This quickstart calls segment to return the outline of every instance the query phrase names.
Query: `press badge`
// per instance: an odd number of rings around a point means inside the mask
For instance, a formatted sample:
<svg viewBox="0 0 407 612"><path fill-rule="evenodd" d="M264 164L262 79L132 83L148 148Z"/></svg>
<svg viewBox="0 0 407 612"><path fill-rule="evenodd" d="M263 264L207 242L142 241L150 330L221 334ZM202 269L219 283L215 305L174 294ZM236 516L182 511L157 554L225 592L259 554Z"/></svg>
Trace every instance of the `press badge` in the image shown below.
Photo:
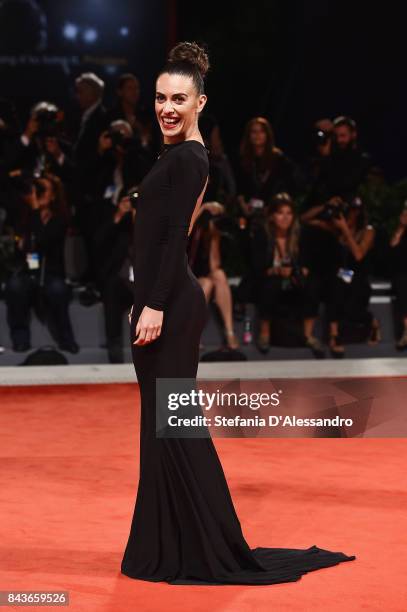
<svg viewBox="0 0 407 612"><path fill-rule="evenodd" d="M347 283L351 283L354 273L355 272L351 269L340 268L338 271L337 276Z"/></svg>
<svg viewBox="0 0 407 612"><path fill-rule="evenodd" d="M28 267L31 270L35 270L39 269L40 265L40 260L39 253L35 252L30 252L26 254L26 259Z"/></svg>

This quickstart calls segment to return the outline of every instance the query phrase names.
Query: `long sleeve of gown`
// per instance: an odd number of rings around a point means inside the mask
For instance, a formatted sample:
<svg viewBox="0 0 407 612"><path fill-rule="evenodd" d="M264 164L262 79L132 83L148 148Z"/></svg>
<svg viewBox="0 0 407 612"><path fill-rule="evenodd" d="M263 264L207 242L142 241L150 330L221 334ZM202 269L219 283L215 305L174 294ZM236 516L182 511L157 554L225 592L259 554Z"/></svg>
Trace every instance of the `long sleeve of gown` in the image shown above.
<svg viewBox="0 0 407 612"><path fill-rule="evenodd" d="M187 246L189 226L196 202L204 186L206 178L203 165L191 150L181 148L176 153L171 161L170 170L170 188L164 222L166 230L163 237L164 245L159 271L152 291L146 303L148 307L158 310L164 310L167 298L170 294L176 273L183 266Z"/></svg>

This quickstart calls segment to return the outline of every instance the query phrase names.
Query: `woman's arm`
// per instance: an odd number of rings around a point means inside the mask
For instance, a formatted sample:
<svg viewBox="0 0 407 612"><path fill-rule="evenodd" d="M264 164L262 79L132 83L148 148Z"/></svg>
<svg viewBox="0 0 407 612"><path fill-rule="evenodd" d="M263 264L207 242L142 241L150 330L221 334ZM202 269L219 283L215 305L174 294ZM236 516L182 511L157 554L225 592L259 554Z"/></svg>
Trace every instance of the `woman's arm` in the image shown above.
<svg viewBox="0 0 407 612"><path fill-rule="evenodd" d="M390 247L396 247L399 245L400 241L403 236L405 232L406 228L405 226L399 225L392 235L390 242Z"/></svg>
<svg viewBox="0 0 407 612"><path fill-rule="evenodd" d="M136 339L132 344L139 345L145 345L157 339L161 334L165 305L172 289L177 271L183 267L187 247L189 227L198 197L203 196L206 185L208 166L188 150L182 149L174 151L169 170L170 174L170 192L165 207L166 235L159 270L155 283L137 322L135 330Z"/></svg>
<svg viewBox="0 0 407 612"><path fill-rule="evenodd" d="M346 223L342 228L343 235L347 244L351 250L354 257L357 261L361 261L366 255L373 245L374 240L375 236L375 229L369 225L365 227L360 242L356 241L350 229Z"/></svg>
<svg viewBox="0 0 407 612"><path fill-rule="evenodd" d="M208 169L206 165L188 149L179 148L171 161L170 172L171 187L166 207L167 224L166 243L163 249L161 263L155 285L145 305L156 310L164 310L166 302L172 288L177 271L182 268L186 250L189 226L198 197L203 194Z"/></svg>
<svg viewBox="0 0 407 612"><path fill-rule="evenodd" d="M404 209L401 214L399 220L399 224L390 241L390 246L395 247L399 245L401 239L406 232L407 224L407 209Z"/></svg>
<svg viewBox="0 0 407 612"><path fill-rule="evenodd" d="M313 206L309 209L301 214L300 216L300 220L304 223L308 223L313 220L322 212L325 206L324 204L320 204L320 205Z"/></svg>

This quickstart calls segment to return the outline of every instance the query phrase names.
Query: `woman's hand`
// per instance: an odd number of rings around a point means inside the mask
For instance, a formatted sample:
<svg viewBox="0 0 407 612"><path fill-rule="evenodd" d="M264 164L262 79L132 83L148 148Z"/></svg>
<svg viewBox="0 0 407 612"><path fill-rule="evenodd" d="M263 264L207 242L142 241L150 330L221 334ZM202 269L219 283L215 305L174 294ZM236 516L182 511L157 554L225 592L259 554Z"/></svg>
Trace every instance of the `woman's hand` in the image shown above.
<svg viewBox="0 0 407 612"><path fill-rule="evenodd" d="M161 332L163 317L163 311L155 310L145 305L141 313L136 326L136 340L132 343L135 345L143 345L148 344L155 340L160 336Z"/></svg>
<svg viewBox="0 0 407 612"><path fill-rule="evenodd" d="M132 211L132 207L131 205L129 196L124 196L120 201L117 207L117 209L113 219L115 224L119 223L122 219L127 213Z"/></svg>
<svg viewBox="0 0 407 612"><path fill-rule="evenodd" d="M103 131L105 132L102 132L99 138L98 143L98 151L99 155L103 155L106 151L112 148L112 139L107 130Z"/></svg>

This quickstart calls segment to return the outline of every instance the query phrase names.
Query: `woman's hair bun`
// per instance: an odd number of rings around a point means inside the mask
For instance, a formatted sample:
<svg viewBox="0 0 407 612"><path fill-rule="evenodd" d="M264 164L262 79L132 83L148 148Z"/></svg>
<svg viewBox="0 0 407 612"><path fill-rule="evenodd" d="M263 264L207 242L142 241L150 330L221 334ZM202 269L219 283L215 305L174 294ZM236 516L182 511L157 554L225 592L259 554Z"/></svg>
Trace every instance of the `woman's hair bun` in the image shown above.
<svg viewBox="0 0 407 612"><path fill-rule="evenodd" d="M172 63L181 62L186 62L192 64L200 73L203 79L204 78L210 67L208 55L204 48L200 46L195 42L188 42L184 41L177 44L170 52L168 58L168 62Z"/></svg>

